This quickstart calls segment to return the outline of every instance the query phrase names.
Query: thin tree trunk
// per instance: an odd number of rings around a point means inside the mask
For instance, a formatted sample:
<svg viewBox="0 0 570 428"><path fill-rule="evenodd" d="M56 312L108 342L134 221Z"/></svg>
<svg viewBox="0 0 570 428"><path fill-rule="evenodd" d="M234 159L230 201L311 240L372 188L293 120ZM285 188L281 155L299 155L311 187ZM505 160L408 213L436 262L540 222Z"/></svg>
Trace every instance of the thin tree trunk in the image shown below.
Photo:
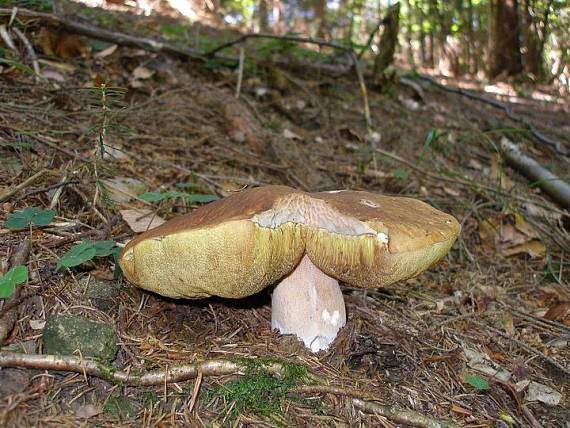
<svg viewBox="0 0 570 428"><path fill-rule="evenodd" d="M268 7L267 0L259 0L258 7L258 27L260 32L267 32L268 28Z"/></svg>
<svg viewBox="0 0 570 428"><path fill-rule="evenodd" d="M378 81L378 79L382 80L384 72L388 66L392 64L394 60L394 55L397 44L397 41L399 29L399 21L400 3L396 3L387 10L384 20L384 29L379 48L379 54L375 57L374 68L374 72L375 80Z"/></svg>
<svg viewBox="0 0 570 428"><path fill-rule="evenodd" d="M313 0L313 8L315 15L316 27L316 34L317 38L325 39L326 35L326 29L327 25L326 16L326 0Z"/></svg>
<svg viewBox="0 0 570 428"><path fill-rule="evenodd" d="M495 40L494 63L490 73L490 77L496 77L503 73L510 76L519 74L522 70L522 64L519 35L518 4L517 0L497 0L495 18L495 30L496 28Z"/></svg>

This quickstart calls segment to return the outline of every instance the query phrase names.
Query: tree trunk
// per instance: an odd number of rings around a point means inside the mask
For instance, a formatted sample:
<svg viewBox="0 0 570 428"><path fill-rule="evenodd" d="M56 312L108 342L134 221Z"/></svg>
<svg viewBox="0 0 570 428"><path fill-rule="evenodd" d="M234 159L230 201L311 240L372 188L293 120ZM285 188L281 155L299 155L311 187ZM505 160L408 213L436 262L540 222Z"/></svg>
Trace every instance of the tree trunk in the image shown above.
<svg viewBox="0 0 570 428"><path fill-rule="evenodd" d="M326 18L326 0L313 0L313 8L315 15L316 30L316 34L317 38L325 39L326 35L326 29L327 25Z"/></svg>
<svg viewBox="0 0 570 428"><path fill-rule="evenodd" d="M406 7L406 12L407 17L406 22L407 23L406 30L405 39L406 37L406 42L407 56L409 64L413 67L415 67L415 62L413 44L412 39L413 41L413 35L412 22L411 18L412 16L412 12L411 5L409 0L403 0Z"/></svg>
<svg viewBox="0 0 570 428"><path fill-rule="evenodd" d="M420 46L421 63L424 67L427 63L426 37L423 25L424 19L424 13L422 7L421 2L416 3L416 14L417 24L419 28L418 35Z"/></svg>
<svg viewBox="0 0 570 428"><path fill-rule="evenodd" d="M496 0L495 23L494 59L490 73L490 77L496 77L502 74L509 76L518 75L522 70L522 63L519 38L520 32L518 22L518 4L517 0Z"/></svg>
<svg viewBox="0 0 570 428"><path fill-rule="evenodd" d="M393 63L395 50L396 48L399 29L399 21L400 3L396 3L389 7L384 18L384 29L379 47L379 54L375 57L374 68L375 81L381 80L387 67Z"/></svg>
<svg viewBox="0 0 570 428"><path fill-rule="evenodd" d="M474 20L473 7L472 0L467 0L466 21L466 35L465 56L466 68L467 72L471 74L476 73L477 70L474 63L473 59L474 55L473 54L476 50L475 46L476 42L474 38Z"/></svg>
<svg viewBox="0 0 570 428"><path fill-rule="evenodd" d="M258 27L260 32L267 32L268 28L268 5L267 0L259 0L258 7Z"/></svg>

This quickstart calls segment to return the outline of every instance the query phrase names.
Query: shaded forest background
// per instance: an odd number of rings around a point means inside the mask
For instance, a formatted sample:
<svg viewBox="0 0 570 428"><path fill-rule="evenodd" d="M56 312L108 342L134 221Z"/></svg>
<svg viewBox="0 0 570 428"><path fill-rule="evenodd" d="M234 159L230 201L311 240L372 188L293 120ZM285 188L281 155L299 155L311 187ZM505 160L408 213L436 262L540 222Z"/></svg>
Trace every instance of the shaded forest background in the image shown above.
<svg viewBox="0 0 570 428"><path fill-rule="evenodd" d="M425 0L405 0L399 3L379 0L312 0L308 1L276 0L209 0L203 1L167 0L168 4L192 20L234 27L240 30L278 34L297 33L339 43L361 51L369 46L368 56L378 52L388 9L395 6L400 10L398 49L398 59L417 69L433 69L442 74L455 76L471 75L481 78L503 79L510 76L519 76L524 80L551 83L567 94L570 87L570 10L566 0L455 0L451 1ZM148 14L154 9L161 8L161 2L149 0L137 0L136 6ZM89 5L103 4L103 0L86 0ZM108 0L107 3L124 3L123 0Z"/></svg>

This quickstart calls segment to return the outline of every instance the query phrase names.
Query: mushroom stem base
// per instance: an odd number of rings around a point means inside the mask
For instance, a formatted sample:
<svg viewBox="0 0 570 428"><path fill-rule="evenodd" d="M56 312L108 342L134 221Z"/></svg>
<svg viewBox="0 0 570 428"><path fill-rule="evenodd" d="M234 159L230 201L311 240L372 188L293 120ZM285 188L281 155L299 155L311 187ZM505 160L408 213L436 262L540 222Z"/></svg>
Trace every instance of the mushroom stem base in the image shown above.
<svg viewBox="0 0 570 428"><path fill-rule="evenodd" d="M336 337L338 332L346 323L346 313L343 297L337 280L325 274L313 264L306 254L295 270L281 281L276 287L272 296L272 328L283 334L295 334L309 348L314 352L327 349Z"/></svg>

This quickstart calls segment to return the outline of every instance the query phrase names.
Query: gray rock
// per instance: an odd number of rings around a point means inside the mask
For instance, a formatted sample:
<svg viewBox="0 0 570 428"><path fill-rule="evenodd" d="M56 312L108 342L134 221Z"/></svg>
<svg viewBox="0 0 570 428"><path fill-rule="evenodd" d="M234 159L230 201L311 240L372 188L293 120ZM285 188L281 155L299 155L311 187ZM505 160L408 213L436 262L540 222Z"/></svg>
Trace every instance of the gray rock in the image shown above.
<svg viewBox="0 0 570 428"><path fill-rule="evenodd" d="M90 301L93 306L102 311L108 313L114 312L118 308L120 289L116 282L101 280L91 276L82 278L79 282L79 284L82 288L85 297Z"/></svg>
<svg viewBox="0 0 570 428"><path fill-rule="evenodd" d="M82 316L55 314L48 318L44 329L43 336L44 352L48 354L69 355L73 355L76 351L80 352L82 356L97 358L108 361L114 360L117 352L117 336L113 328L104 323L90 320Z"/></svg>

